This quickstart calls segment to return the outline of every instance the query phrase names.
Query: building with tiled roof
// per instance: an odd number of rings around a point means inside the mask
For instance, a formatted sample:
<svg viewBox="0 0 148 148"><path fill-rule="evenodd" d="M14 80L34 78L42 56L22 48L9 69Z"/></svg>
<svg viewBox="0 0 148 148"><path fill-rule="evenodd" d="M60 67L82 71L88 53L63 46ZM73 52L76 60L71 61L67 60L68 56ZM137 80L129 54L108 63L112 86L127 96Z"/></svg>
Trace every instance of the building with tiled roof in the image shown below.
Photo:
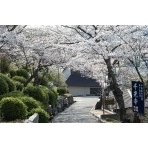
<svg viewBox="0 0 148 148"><path fill-rule="evenodd" d="M80 72L76 71L72 71L70 72L71 73L67 72L69 75L66 80L66 83L68 87L69 93L70 93L74 96L81 96L100 95L101 91L101 87L99 83L94 79L83 76Z"/></svg>

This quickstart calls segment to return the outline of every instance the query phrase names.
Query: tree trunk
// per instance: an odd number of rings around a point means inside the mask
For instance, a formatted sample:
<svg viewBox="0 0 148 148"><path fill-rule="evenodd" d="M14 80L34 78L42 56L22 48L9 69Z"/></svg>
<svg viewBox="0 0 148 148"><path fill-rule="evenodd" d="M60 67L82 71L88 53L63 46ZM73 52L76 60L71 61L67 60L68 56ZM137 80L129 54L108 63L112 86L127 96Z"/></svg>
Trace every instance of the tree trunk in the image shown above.
<svg viewBox="0 0 148 148"><path fill-rule="evenodd" d="M108 59L104 59L107 66L108 72L108 78L111 79L110 84L110 89L113 93L116 100L119 106L119 110L120 108L119 113L120 117L120 121L123 121L125 117L125 108L123 96L123 93L119 87L119 86L116 79L115 75L112 69L111 63L111 59L109 57Z"/></svg>
<svg viewBox="0 0 148 148"><path fill-rule="evenodd" d="M26 82L24 85L25 88L28 84L29 83L33 80L32 79L37 77L38 75L39 68L38 70L37 68ZM36 80L35 79L35 81L36 81ZM35 84L35 83L34 82L34 84Z"/></svg>

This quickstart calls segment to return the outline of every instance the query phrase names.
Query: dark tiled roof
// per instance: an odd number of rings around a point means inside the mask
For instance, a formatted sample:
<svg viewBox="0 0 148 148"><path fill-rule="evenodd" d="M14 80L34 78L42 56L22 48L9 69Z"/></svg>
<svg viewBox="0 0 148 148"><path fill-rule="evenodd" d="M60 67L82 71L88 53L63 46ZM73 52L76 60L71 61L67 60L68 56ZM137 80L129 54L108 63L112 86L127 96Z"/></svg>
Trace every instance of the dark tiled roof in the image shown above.
<svg viewBox="0 0 148 148"><path fill-rule="evenodd" d="M67 80L66 79L66 83L68 86L72 86L87 87L100 87L99 83L97 82L96 81L96 80L91 78L85 77L80 74L80 72L71 72L71 74Z"/></svg>

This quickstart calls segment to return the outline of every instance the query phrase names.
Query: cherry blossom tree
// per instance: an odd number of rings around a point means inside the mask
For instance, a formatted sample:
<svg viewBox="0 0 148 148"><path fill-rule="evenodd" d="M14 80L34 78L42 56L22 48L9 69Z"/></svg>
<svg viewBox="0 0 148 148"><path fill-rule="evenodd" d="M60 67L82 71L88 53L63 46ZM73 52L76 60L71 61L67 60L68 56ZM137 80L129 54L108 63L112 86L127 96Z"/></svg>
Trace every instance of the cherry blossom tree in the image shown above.
<svg viewBox="0 0 148 148"><path fill-rule="evenodd" d="M71 55L66 53L68 52L67 51L65 47L63 49L62 45L58 46L57 45L58 34L50 30L54 27L50 26L41 26L33 28L29 26L26 27L26 28L20 31L16 30L15 29L13 33L8 33L8 35L4 35L7 33L3 33L4 39L3 37L3 42L8 43L3 48L3 52L4 52L10 56L15 64L19 67L23 67L29 71L30 71L31 75L25 85L27 85L33 78L34 80L34 85L38 84L38 76L39 72L44 72L43 77L48 71L49 67L55 66L60 67L65 65L69 60ZM16 27L21 28L21 25ZM8 28L5 25L4 28Z"/></svg>
<svg viewBox="0 0 148 148"><path fill-rule="evenodd" d="M49 67L53 66L62 67L69 67L73 69L81 71L84 75L95 78L98 81L103 84L106 76L108 76L109 81L110 85L106 88L111 91L112 91L119 106L120 110L120 120L123 121L124 120L125 110L123 97L123 93L120 86L121 79L127 80L131 80L131 76L133 78L138 76L141 81L144 82L142 73L146 73L148 68L148 64L145 58L147 54L147 42L148 30L147 26L137 26L103 25L86 25L64 26L42 26L38 27L22 26L13 25L11 26L1 26L0 29L1 34L0 37L0 46L1 52L5 52L11 56L14 61L18 66L26 66L24 67L32 73L26 84L27 85L34 77L34 85L36 85L38 80L38 73L41 71L47 72ZM137 67L133 58L136 54L140 54L142 63L141 67ZM115 65L120 66L120 77L115 76Z"/></svg>
<svg viewBox="0 0 148 148"><path fill-rule="evenodd" d="M115 75L114 70L113 68L115 64L122 66L120 70L122 75L126 73L129 68L127 61L134 65L134 63L132 63L133 54L138 50L134 49L133 51L130 44L133 44L137 36L141 36L140 32L145 31L143 30L147 27L135 26L118 26L120 25L112 26L106 26L88 25L82 26L79 25L75 26L62 26L66 28L65 32L63 31L64 36L61 44L64 44L70 48L77 51L77 56L73 58L69 64L76 68L77 69L85 71L88 70L85 73L89 74L92 78L94 76L97 78L103 79L104 75L107 74L110 81L110 89L113 93L118 104L120 109L120 121L124 120L125 111L124 106L123 93L119 86L119 82L117 77ZM141 41L140 39L141 46L138 48L144 50L143 46L146 45L146 41L145 43L143 39ZM137 70L138 77L139 76L140 78L140 76ZM125 38L129 40L124 40ZM137 47L136 43L135 46Z"/></svg>

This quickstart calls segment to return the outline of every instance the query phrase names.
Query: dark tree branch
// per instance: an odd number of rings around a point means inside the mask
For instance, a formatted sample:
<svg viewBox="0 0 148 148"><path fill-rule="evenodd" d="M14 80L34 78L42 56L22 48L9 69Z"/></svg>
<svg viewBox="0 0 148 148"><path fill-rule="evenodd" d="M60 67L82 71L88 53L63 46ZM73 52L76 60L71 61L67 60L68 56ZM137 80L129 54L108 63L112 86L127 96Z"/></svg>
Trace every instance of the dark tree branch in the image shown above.
<svg viewBox="0 0 148 148"><path fill-rule="evenodd" d="M64 27L65 27L75 30L80 36L84 38L82 34L75 28L73 27L61 25Z"/></svg>
<svg viewBox="0 0 148 148"><path fill-rule="evenodd" d="M97 27L95 25L91 25L93 26L96 31L97 29Z"/></svg>
<svg viewBox="0 0 148 148"><path fill-rule="evenodd" d="M94 38L91 34L87 32L79 26L77 28L81 30L83 33L87 34L90 38Z"/></svg>
<svg viewBox="0 0 148 148"><path fill-rule="evenodd" d="M23 32L21 31L25 30L23 29L27 27L27 25L24 25L22 29L18 32L16 33L19 34Z"/></svg>
<svg viewBox="0 0 148 148"><path fill-rule="evenodd" d="M124 40L121 36L117 36L120 38L121 38L122 42L123 40L127 45L130 45L129 46L135 53L135 49L129 44L128 44L128 42Z"/></svg>
<svg viewBox="0 0 148 148"><path fill-rule="evenodd" d="M1 50L2 48L5 44L4 42L0 47Z"/></svg>
<svg viewBox="0 0 148 148"><path fill-rule="evenodd" d="M10 33L11 31L15 30L18 25L12 25L12 26L12 27L13 28L9 29L9 26L11 26L11 25L10 25L6 25L7 28Z"/></svg>
<svg viewBox="0 0 148 148"><path fill-rule="evenodd" d="M112 52L116 50L115 49L121 46L123 44L120 44L116 46L111 50Z"/></svg>
<svg viewBox="0 0 148 148"><path fill-rule="evenodd" d="M67 42L63 43L65 42L59 44L76 44L81 42L78 41L76 42L71 42L67 43L69 42L65 43Z"/></svg>

